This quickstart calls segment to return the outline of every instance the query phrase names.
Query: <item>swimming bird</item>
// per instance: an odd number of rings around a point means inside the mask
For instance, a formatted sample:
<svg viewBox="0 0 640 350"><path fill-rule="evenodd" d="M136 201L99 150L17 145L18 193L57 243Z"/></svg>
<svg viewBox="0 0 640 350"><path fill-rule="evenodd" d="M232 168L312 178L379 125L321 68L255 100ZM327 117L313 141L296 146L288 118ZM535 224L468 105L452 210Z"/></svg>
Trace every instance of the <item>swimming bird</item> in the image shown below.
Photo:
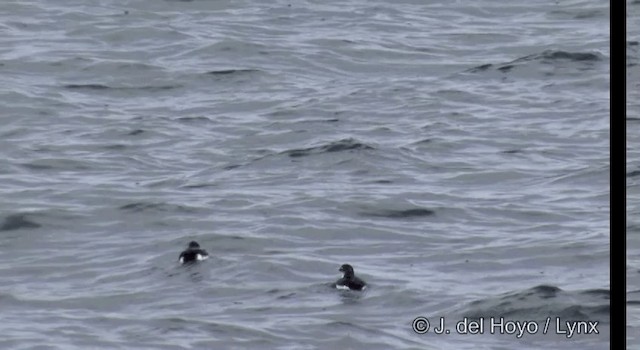
<svg viewBox="0 0 640 350"><path fill-rule="evenodd" d="M340 272L343 272L343 277L336 281L335 285L337 289L341 289L361 291L365 289L367 285L363 280L355 276L353 267L348 264L343 264L339 269Z"/></svg>
<svg viewBox="0 0 640 350"><path fill-rule="evenodd" d="M179 257L179 261L181 264L194 262L207 259L209 255L207 251L203 249L201 249L199 244L192 240L189 244L187 249L181 253Z"/></svg>

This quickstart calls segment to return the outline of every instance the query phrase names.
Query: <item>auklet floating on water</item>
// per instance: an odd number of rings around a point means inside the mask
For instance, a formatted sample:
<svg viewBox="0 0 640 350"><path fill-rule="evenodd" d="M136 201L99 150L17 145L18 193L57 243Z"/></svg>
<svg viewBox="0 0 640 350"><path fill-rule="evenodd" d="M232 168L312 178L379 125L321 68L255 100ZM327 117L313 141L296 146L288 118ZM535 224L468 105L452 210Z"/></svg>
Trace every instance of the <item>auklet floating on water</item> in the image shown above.
<svg viewBox="0 0 640 350"><path fill-rule="evenodd" d="M179 257L179 261L181 264L190 263L198 261L207 259L209 255L206 250L200 248L200 246L196 241L191 241L189 244L187 249L181 253Z"/></svg>
<svg viewBox="0 0 640 350"><path fill-rule="evenodd" d="M336 281L335 286L337 289L341 289L361 291L367 287L366 282L355 276L353 267L349 264L345 264L340 267L339 271L343 273L343 277Z"/></svg>

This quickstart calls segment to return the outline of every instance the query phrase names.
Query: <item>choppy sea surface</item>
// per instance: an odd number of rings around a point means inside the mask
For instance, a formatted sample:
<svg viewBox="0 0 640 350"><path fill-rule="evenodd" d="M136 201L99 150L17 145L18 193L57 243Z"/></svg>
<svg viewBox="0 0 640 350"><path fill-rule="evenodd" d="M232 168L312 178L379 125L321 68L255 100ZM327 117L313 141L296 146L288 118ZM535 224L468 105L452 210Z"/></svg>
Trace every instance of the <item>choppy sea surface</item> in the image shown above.
<svg viewBox="0 0 640 350"><path fill-rule="evenodd" d="M627 4L627 28L626 57L627 79L626 83L627 95L627 116L626 120L627 134L627 179L626 183L627 189L627 268L626 272L627 282L627 348L640 345L640 24L640 1L636 0Z"/></svg>
<svg viewBox="0 0 640 350"><path fill-rule="evenodd" d="M0 11L0 349L603 349L609 347L609 63L609 10L607 1L343 1L3 0ZM628 345L639 344L640 324L640 153L628 148ZM639 77L640 1L628 1L627 77ZM629 144L640 136L639 79L627 79ZM370 287L363 294L332 289L342 263L350 263ZM194 239L212 256L196 265L179 266L178 255ZM432 322L424 335L412 330L420 316ZM450 333L436 334L441 318Z"/></svg>

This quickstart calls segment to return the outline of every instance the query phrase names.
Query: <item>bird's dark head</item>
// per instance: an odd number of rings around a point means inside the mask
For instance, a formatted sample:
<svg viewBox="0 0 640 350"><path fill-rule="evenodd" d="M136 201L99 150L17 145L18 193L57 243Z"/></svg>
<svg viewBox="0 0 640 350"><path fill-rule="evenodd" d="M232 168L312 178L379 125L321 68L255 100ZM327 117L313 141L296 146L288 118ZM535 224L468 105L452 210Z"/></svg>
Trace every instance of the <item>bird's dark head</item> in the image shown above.
<svg viewBox="0 0 640 350"><path fill-rule="evenodd" d="M346 277L350 277L354 275L354 270L352 266L348 264L343 264L339 269L340 272L343 272L345 278Z"/></svg>
<svg viewBox="0 0 640 350"><path fill-rule="evenodd" d="M200 246L196 241L191 241L188 246L188 248L192 249L196 249L201 247Z"/></svg>

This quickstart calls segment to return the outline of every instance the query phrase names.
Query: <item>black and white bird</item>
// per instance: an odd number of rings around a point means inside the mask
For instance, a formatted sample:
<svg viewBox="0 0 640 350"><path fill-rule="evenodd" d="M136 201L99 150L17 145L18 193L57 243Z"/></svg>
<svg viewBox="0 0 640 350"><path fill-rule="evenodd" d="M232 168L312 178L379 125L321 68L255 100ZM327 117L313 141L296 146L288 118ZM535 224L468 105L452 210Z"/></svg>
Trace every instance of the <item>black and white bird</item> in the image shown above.
<svg viewBox="0 0 640 350"><path fill-rule="evenodd" d="M179 262L182 264L190 263L207 259L210 256L206 250L200 248L200 246L196 241L191 241L189 244L187 249L180 254L179 258Z"/></svg>
<svg viewBox="0 0 640 350"><path fill-rule="evenodd" d="M339 269L340 272L343 272L343 277L336 281L335 286L338 289L350 290L361 291L365 289L367 285L363 280L355 276L353 267L348 264L343 264Z"/></svg>

